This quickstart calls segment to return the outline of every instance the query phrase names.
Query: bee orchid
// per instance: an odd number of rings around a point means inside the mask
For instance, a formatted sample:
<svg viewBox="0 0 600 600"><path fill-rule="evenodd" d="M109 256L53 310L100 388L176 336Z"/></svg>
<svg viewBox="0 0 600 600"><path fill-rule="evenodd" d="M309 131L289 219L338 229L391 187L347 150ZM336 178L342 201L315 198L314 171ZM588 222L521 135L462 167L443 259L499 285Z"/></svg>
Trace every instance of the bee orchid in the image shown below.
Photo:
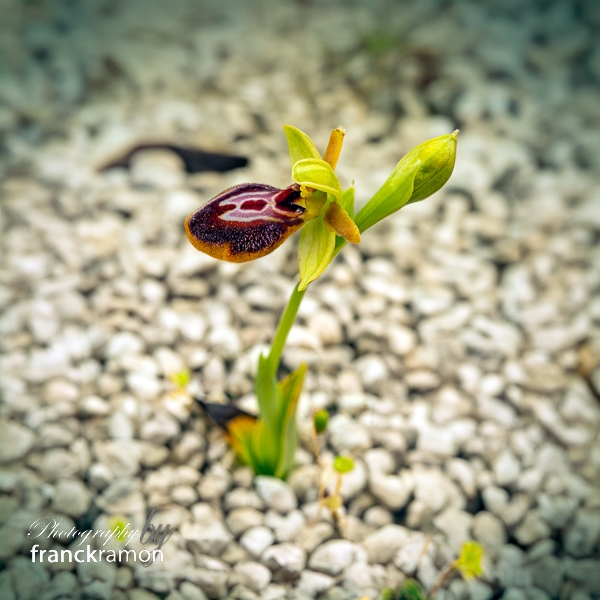
<svg viewBox="0 0 600 600"><path fill-rule="evenodd" d="M322 219L327 215L326 226L322 222L320 237L331 246L336 234L354 243L358 243L360 235L350 216L338 203L343 201L343 193L334 170L341 149L343 130L335 129L323 159L308 136L295 128L287 126L286 131L292 164L292 175L295 182L283 190L261 183L246 183L234 186L218 194L186 219L184 226L188 239L195 248L217 259L241 263L256 259L271 253L296 231L309 221ZM327 265L331 257L326 261L319 261ZM313 279L306 277L306 284Z"/></svg>

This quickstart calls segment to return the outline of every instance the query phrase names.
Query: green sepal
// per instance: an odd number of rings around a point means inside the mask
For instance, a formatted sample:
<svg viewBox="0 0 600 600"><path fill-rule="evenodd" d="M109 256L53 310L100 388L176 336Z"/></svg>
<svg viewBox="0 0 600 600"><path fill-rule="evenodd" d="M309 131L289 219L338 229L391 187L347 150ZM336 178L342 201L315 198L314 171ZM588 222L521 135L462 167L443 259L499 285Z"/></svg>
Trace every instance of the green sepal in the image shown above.
<svg viewBox="0 0 600 600"><path fill-rule="evenodd" d="M274 476L285 479L292 468L298 439L297 431L296 416L297 408L303 384L306 368L306 364L302 364L300 367L291 373L279 383L279 398L281 410L281 421L279 430L280 438L280 444L279 461Z"/></svg>
<svg viewBox="0 0 600 600"><path fill-rule="evenodd" d="M305 290L307 286L321 275L330 263L334 255L336 240L336 234L327 228L322 215L305 224L301 230L298 250L299 262L300 282L298 286L299 291Z"/></svg>
<svg viewBox="0 0 600 600"><path fill-rule="evenodd" d="M311 158L305 158L294 163L292 167L292 176L295 182L308 188L316 189L333 195L339 203L342 199L342 190L338 179L330 164L321 159Z"/></svg>
<svg viewBox="0 0 600 600"><path fill-rule="evenodd" d="M343 192L343 195L341 205L352 218L356 221L355 216L354 186L351 186ZM336 236L335 246L334 253L334 258L338 254L343 247L348 243L344 238L340 236Z"/></svg>
<svg viewBox="0 0 600 600"><path fill-rule="evenodd" d="M354 190L354 185L346 189L343 193L341 204L342 208L347 212L350 217L354 218L355 212L355 204L354 197L355 199Z"/></svg>
<svg viewBox="0 0 600 600"><path fill-rule="evenodd" d="M407 204L411 197L413 190L414 180L419 168L420 163L413 164L407 169L400 161L388 179L376 193L358 213L355 218L355 222L361 233L395 212Z"/></svg>
<svg viewBox="0 0 600 600"><path fill-rule="evenodd" d="M287 140L291 163L292 168L299 160L310 158L317 159L321 159L321 156L315 145L309 136L294 126L284 125L284 130Z"/></svg>

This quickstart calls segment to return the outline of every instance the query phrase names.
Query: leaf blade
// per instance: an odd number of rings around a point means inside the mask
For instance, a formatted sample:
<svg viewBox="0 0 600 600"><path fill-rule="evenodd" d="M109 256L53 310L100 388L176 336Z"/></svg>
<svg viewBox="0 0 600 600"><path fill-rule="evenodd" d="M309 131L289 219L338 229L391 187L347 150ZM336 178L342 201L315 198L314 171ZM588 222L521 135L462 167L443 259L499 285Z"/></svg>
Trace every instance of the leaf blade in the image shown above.
<svg viewBox="0 0 600 600"><path fill-rule="evenodd" d="M270 427L276 423L277 418L278 396L277 382L272 364L268 357L261 354L259 357L258 367L255 382L255 391L260 411L261 419Z"/></svg>
<svg viewBox="0 0 600 600"><path fill-rule="evenodd" d="M282 420L280 424L280 446L279 461L275 472L275 476L285 479L292 467L297 443L297 434L296 413L306 370L306 364L302 364L300 367L291 373L279 383L279 393L282 410Z"/></svg>

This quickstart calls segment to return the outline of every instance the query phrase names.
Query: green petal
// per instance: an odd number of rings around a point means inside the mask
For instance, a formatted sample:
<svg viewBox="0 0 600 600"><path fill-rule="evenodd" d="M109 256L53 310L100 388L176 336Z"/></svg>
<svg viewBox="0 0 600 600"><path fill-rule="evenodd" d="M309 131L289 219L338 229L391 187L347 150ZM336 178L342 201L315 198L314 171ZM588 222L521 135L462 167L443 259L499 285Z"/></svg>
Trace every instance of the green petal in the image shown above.
<svg viewBox="0 0 600 600"><path fill-rule="evenodd" d="M342 190L338 179L330 164L323 160L312 158L298 160L292 167L292 175L295 182L301 185L322 191L335 196L338 202L342 202Z"/></svg>
<svg viewBox="0 0 600 600"><path fill-rule="evenodd" d="M321 159L321 156L316 147L308 135L297 128L289 125L284 125L284 130L287 140L291 163L292 168L297 161L308 158Z"/></svg>
<svg viewBox="0 0 600 600"><path fill-rule="evenodd" d="M317 279L327 267L333 258L335 247L336 234L329 231L324 222L322 215L305 224L301 231L298 251L299 257L299 269L301 279L298 288L300 291L305 290L309 283Z"/></svg>

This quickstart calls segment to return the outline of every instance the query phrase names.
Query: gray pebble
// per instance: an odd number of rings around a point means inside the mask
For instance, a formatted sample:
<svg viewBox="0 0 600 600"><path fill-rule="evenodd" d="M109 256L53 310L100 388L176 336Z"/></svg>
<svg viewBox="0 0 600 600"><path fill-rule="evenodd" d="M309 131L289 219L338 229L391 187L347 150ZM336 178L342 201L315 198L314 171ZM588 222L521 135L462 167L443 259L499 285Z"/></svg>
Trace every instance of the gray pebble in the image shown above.
<svg viewBox="0 0 600 600"><path fill-rule="evenodd" d="M261 512L253 508L239 508L231 511L228 515L226 521L228 527L235 536L238 536L242 534L251 527L258 526L263 524L264 516Z"/></svg>
<svg viewBox="0 0 600 600"><path fill-rule="evenodd" d="M482 545L489 554L495 556L505 544L507 540L507 535L502 521L492 513L485 511L479 511L473 518L472 530L474 539Z"/></svg>
<svg viewBox="0 0 600 600"><path fill-rule="evenodd" d="M258 495L269 507L283 514L287 513L293 510L297 507L297 500L293 490L288 484L276 478L264 476L259 476L255 478L255 487Z"/></svg>
<svg viewBox="0 0 600 600"><path fill-rule="evenodd" d="M265 550L273 544L275 537L271 529L264 526L254 526L247 529L240 539L240 543L252 556L257 557L261 556Z"/></svg>
<svg viewBox="0 0 600 600"><path fill-rule="evenodd" d="M311 569L333 576L339 575L345 568L352 564L364 564L367 560L367 552L358 545L346 540L333 540L325 543L318 547L312 554L308 564Z"/></svg>
<svg viewBox="0 0 600 600"><path fill-rule="evenodd" d="M233 538L231 533L219 520L213 520L200 523L183 523L180 529L183 539L190 544L200 552L206 554L213 556L218 556Z"/></svg>
<svg viewBox="0 0 600 600"><path fill-rule="evenodd" d="M271 573L269 569L260 563L252 562L240 562L234 566L234 573L241 584L258 593L265 589L271 581Z"/></svg>
<svg viewBox="0 0 600 600"><path fill-rule="evenodd" d="M182 600L207 600L206 594L198 587L192 583L188 581L183 581L180 586L179 590Z"/></svg>
<svg viewBox="0 0 600 600"><path fill-rule="evenodd" d="M91 494L81 481L73 479L64 479L58 481L55 488L52 505L53 510L66 515L74 517L80 517L86 512L90 504L92 498Z"/></svg>
<svg viewBox="0 0 600 600"><path fill-rule="evenodd" d="M16 422L10 421L0 421L0 464L6 464L22 458L27 455L34 445L35 439L34 433L29 429Z"/></svg>
<svg viewBox="0 0 600 600"><path fill-rule="evenodd" d="M104 600L111 600L116 579L117 568L114 564L102 561L96 562L78 562L76 566L77 575L80 582L86 595Z"/></svg>
<svg viewBox="0 0 600 600"><path fill-rule="evenodd" d="M262 555L261 560L273 573L273 579L277 582L289 582L297 579L304 568L306 563L306 554L302 549L292 544L286 543L282 543L268 548Z"/></svg>
<svg viewBox="0 0 600 600"><path fill-rule="evenodd" d="M370 563L386 564L392 559L399 549L406 545L410 538L410 531L403 526L392 524L388 524L365 538L362 544L367 553L368 559Z"/></svg>
<svg viewBox="0 0 600 600"><path fill-rule="evenodd" d="M565 542L565 548L569 554L578 558L591 555L598 542L600 535L600 518L598 512L580 510L576 514L575 519L567 531Z"/></svg>

